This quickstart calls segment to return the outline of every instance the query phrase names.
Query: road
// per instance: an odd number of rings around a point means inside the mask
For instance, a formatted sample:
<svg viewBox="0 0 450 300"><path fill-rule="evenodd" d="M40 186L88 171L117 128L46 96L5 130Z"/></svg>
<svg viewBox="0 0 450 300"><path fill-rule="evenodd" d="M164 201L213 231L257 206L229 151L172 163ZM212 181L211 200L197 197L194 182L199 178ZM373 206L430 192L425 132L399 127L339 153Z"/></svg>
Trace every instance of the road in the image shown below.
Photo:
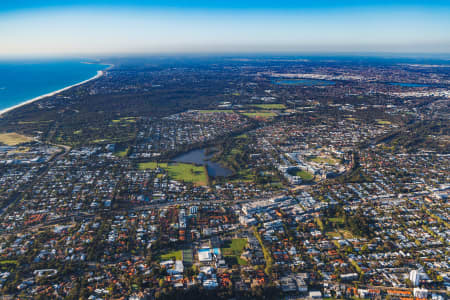
<svg viewBox="0 0 450 300"><path fill-rule="evenodd" d="M62 151L51 156L49 160L38 172L37 176L29 183L25 185L22 192L15 193L13 196L4 207L0 209L0 215L1 215L20 200L23 196L25 192L31 190L33 186L41 180L47 173L51 166L52 166L60 159L69 153L71 149L71 147L63 145L51 144L53 146L60 147Z"/></svg>

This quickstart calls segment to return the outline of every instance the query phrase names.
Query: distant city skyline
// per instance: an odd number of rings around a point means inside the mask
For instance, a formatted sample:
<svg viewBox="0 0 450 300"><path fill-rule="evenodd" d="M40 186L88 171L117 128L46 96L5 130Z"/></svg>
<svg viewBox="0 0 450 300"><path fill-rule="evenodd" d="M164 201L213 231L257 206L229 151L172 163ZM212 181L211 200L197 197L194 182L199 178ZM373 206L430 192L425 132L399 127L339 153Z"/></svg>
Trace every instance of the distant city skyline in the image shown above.
<svg viewBox="0 0 450 300"><path fill-rule="evenodd" d="M250 1L95 1L55 1L27 1L19 0L3 4L0 10L0 57L68 56L85 55L207 53L264 53L277 52L282 53L317 52L328 53L351 52L429 53L450 53L450 1L433 1L432 5L425 1L366 1L362 4L357 1Z"/></svg>

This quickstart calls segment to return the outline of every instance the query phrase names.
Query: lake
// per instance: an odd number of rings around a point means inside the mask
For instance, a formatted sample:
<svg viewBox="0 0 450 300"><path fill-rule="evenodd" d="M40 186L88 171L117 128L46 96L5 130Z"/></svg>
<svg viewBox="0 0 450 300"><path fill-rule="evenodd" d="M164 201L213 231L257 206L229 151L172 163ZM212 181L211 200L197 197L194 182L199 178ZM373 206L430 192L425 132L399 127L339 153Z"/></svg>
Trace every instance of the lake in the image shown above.
<svg viewBox="0 0 450 300"><path fill-rule="evenodd" d="M228 176L232 174L232 171L222 166L218 163L208 160L211 156L207 156L205 153L205 149L196 149L180 155L174 158L173 161L185 163L192 163L200 165L206 165L207 170L209 176L213 177L224 176Z"/></svg>
<svg viewBox="0 0 450 300"><path fill-rule="evenodd" d="M280 85L290 85L309 86L322 86L335 85L336 83L332 81L315 79L282 79L280 80L275 80L274 83Z"/></svg>

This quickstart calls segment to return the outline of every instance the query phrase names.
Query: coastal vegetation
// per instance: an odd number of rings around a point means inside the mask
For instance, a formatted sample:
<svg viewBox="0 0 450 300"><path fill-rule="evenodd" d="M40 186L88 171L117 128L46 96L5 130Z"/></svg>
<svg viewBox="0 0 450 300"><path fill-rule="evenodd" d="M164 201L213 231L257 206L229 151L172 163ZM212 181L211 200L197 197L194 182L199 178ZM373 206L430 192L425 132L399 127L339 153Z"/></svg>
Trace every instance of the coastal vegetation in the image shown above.
<svg viewBox="0 0 450 300"><path fill-rule="evenodd" d="M217 104L224 99L220 91L236 80L232 73L212 77L208 76L200 79L192 74L188 76L184 73L174 74L164 74L160 68L148 66L131 69L127 67L118 66L106 71L106 75L88 82L80 86L76 86L62 92L10 111L0 117L0 128L6 131L11 131L30 136L35 136L39 131L44 141L74 146L113 143L133 143L136 135L136 127L140 117L153 118L160 118L189 110L202 110L206 113L216 111Z"/></svg>

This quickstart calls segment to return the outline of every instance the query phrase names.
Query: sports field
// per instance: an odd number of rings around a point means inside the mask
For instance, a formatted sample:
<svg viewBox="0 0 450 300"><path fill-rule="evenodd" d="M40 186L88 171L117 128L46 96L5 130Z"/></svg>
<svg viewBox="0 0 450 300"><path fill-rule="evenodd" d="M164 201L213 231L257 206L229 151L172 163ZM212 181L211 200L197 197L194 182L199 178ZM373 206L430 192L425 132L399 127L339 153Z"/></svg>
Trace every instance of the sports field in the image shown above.
<svg viewBox="0 0 450 300"><path fill-rule="evenodd" d="M16 133L12 132L14 133L0 133L0 142L1 144L5 144L9 146L13 146L32 141L34 140L30 137L29 137Z"/></svg>
<svg viewBox="0 0 450 300"><path fill-rule="evenodd" d="M168 175L171 179L180 181L189 182L199 186L206 186L208 183L208 178L207 171L205 166L198 166L193 164L183 163L165 163L149 162L144 163L139 163L138 167L140 170L161 168L167 171Z"/></svg>

